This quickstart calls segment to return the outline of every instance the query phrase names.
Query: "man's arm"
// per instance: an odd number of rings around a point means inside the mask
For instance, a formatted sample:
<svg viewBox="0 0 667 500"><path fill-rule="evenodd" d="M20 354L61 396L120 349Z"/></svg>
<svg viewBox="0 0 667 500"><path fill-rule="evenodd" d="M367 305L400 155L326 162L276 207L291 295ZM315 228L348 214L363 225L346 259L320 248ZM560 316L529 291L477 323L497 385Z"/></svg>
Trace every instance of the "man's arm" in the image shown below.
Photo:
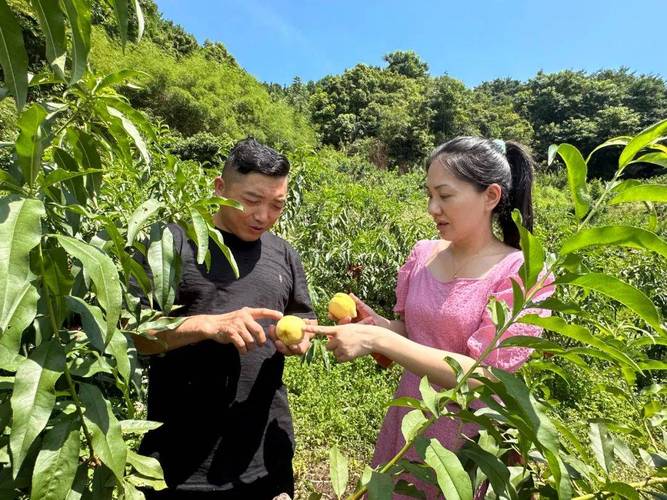
<svg viewBox="0 0 667 500"><path fill-rule="evenodd" d="M156 340L151 340L141 336L134 336L135 345L139 353L148 355L161 353L206 340L213 340L220 343L227 344L232 343L242 355L266 342L266 335L263 328L256 320L263 319L279 320L283 315L280 311L262 308L242 308L242 309L223 314L209 315L197 315L189 317L175 329L164 331L149 331L149 335L155 336Z"/></svg>

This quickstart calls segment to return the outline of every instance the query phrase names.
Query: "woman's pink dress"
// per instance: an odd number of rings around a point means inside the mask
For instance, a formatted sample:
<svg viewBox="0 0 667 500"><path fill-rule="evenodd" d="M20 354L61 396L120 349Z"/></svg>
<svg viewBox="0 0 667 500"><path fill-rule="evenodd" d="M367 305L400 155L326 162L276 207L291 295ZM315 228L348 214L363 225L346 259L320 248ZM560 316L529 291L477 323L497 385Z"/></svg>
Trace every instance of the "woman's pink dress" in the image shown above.
<svg viewBox="0 0 667 500"><path fill-rule="evenodd" d="M394 311L403 316L408 338L421 344L477 358L491 341L496 332L486 307L491 294L511 307L513 295L510 276L519 282L518 271L523 262L523 255L521 251L512 252L495 265L483 278L457 278L445 283L436 279L426 266L429 259L437 249L440 240L423 240L416 244L407 261L399 271L396 292L397 300ZM401 421L410 408L390 407L377 440L373 466L389 461L401 449L405 442L401 432ZM464 444L462 433L473 437L477 431L477 426L473 424L462 425L458 419L442 418L426 431L425 436L429 438L435 437L448 449L455 451ZM519 347L495 349L484 363L509 371L514 371L530 356L531 349ZM421 399L419 388L420 378L406 370L400 381L395 398L407 396ZM510 327L503 338L514 335L540 335L541 329L529 325L515 324ZM405 457L412 460L418 460L417 454L412 449ZM544 290L544 296L549 295L552 290Z"/></svg>

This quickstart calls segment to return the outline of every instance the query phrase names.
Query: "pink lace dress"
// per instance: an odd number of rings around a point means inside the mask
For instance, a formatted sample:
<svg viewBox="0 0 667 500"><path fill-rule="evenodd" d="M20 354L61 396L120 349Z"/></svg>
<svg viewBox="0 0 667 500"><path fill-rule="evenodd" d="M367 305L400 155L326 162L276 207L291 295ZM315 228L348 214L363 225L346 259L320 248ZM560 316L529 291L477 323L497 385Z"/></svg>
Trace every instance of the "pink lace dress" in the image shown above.
<svg viewBox="0 0 667 500"><path fill-rule="evenodd" d="M421 344L477 358L491 341L495 333L495 328L487 311L486 306L491 295L511 306L513 297L510 277L518 278L518 271L523 262L523 255L521 251L512 252L499 262L482 278L457 278L447 282L438 281L426 266L428 259L436 250L440 240L423 240L416 244L407 261L399 271L396 292L397 300L394 311L403 315L408 338ZM401 423L404 416L410 409L390 406L377 441L373 462L374 466L389 460L401 449L405 442L401 432ZM457 419L447 419L441 418L425 432L427 438L436 437L446 448L455 451L465 443L463 435L474 436L478 430L475 424L463 424ZM531 349L517 347L499 349L492 352L485 363L508 371L515 371L529 357ZM419 386L421 378L406 371L400 381L395 398L406 396L420 398ZM529 325L514 324L504 336L521 335L540 335L540 329ZM405 458L413 460L419 459L412 449ZM545 290L545 296L552 292Z"/></svg>

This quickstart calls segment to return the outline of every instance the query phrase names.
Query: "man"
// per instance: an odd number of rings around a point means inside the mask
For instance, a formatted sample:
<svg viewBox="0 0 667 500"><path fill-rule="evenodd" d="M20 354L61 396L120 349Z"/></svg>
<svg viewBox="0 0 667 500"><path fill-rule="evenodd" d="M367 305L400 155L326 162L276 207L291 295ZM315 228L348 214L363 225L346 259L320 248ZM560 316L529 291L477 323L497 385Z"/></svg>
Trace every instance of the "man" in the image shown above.
<svg viewBox="0 0 667 500"><path fill-rule="evenodd" d="M210 272L196 262L196 248L177 225L171 226L175 245L182 259L182 276L177 291L176 303L183 306L177 314L189 317L175 330L156 334L162 343L137 337L136 347L142 354L155 354L166 347L166 353L149 358L148 419L165 423L161 427L148 433L141 444L140 452L157 458L163 467L169 490L160 492L147 492L147 498L271 499L284 492L293 497L292 461L294 438L286 391L282 381L285 354L302 354L309 348L309 338L289 348L278 341L267 342L267 327L288 313L314 319L303 269L297 253L287 242L268 231L280 216L286 200L289 164L284 156L252 139L246 139L233 148L224 166L222 176L215 179L215 195L240 201L245 211L223 205L213 218L238 264L240 276L237 280L225 256L216 245L210 243L211 259Z"/></svg>

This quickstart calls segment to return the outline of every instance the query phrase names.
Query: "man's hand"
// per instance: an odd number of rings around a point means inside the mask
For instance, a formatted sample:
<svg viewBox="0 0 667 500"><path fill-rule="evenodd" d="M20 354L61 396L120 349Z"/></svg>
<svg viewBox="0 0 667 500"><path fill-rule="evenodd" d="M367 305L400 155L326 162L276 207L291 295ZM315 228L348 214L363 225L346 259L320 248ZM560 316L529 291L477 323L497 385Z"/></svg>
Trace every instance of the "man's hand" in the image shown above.
<svg viewBox="0 0 667 500"><path fill-rule="evenodd" d="M189 318L185 323L192 322L187 326L201 332L205 338L224 344L233 344L242 355L258 346L262 346L266 341L266 335L263 328L256 320L261 319L269 319L277 321L283 316L282 312L264 308L253 308L245 307L239 310L228 313L213 315L200 315Z"/></svg>
<svg viewBox="0 0 667 500"><path fill-rule="evenodd" d="M304 337L298 344L286 345L277 338L275 331L275 325L269 325L269 336L273 341L277 350L286 356L291 355L304 355L309 349L311 344L311 340L314 334L309 332L304 331ZM304 319L306 325L311 325L316 326L319 322L315 319Z"/></svg>

